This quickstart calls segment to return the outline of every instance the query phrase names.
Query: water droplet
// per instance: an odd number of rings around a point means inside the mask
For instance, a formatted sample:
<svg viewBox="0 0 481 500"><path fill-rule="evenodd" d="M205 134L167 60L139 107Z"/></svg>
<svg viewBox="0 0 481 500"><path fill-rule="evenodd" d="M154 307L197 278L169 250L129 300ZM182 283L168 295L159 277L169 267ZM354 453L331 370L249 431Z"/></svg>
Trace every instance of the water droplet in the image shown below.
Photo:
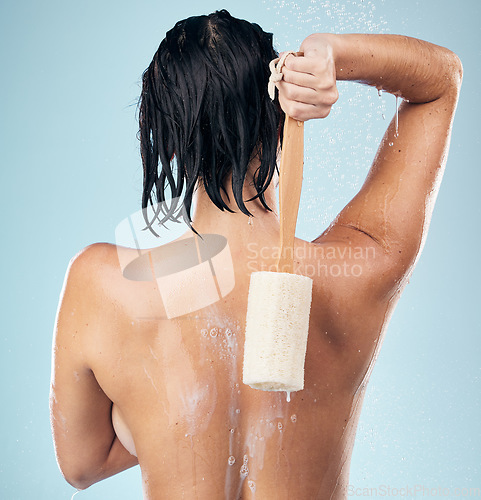
<svg viewBox="0 0 481 500"><path fill-rule="evenodd" d="M294 413L290 418L293 423L295 423L297 421L297 417Z"/></svg>
<svg viewBox="0 0 481 500"><path fill-rule="evenodd" d="M228 337L231 337L232 333L232 332L228 327L225 331L225 335Z"/></svg>
<svg viewBox="0 0 481 500"><path fill-rule="evenodd" d="M235 412L236 414L240 414L241 410L240 409L236 409Z"/></svg>
<svg viewBox="0 0 481 500"><path fill-rule="evenodd" d="M207 337L208 333L208 330L206 329L201 329L201 334L203 337Z"/></svg>
<svg viewBox="0 0 481 500"><path fill-rule="evenodd" d="M378 89L378 96L381 97L382 95L382 94L381 91L382 93L381 89Z"/></svg>
<svg viewBox="0 0 481 500"><path fill-rule="evenodd" d="M291 394L290 392L286 392L286 401L289 402L290 402L290 394Z"/></svg>
<svg viewBox="0 0 481 500"><path fill-rule="evenodd" d="M253 225L253 217L249 216L248 223L249 225Z"/></svg>
<svg viewBox="0 0 481 500"><path fill-rule="evenodd" d="M232 429L231 427L230 432L232 435L235 431L235 429L233 428Z"/></svg>
<svg viewBox="0 0 481 500"><path fill-rule="evenodd" d="M277 426L279 430L282 430L283 426L281 422L278 422Z"/></svg>
<svg viewBox="0 0 481 500"><path fill-rule="evenodd" d="M248 481L248 487L252 490L250 491L255 492L256 488L255 482L251 480Z"/></svg>
<svg viewBox="0 0 481 500"><path fill-rule="evenodd" d="M389 146L393 146L393 142L389 142Z"/></svg>
<svg viewBox="0 0 481 500"><path fill-rule="evenodd" d="M234 456L229 456L228 461L228 463L231 467L235 462L236 460Z"/></svg>
<svg viewBox="0 0 481 500"><path fill-rule="evenodd" d="M244 455L243 460L243 464L240 469L240 475L245 477L246 476L248 475L249 471L247 464L248 464L248 455Z"/></svg>
<svg viewBox="0 0 481 500"><path fill-rule="evenodd" d="M210 336L213 337L217 337L218 332L217 328L212 328L210 331Z"/></svg>

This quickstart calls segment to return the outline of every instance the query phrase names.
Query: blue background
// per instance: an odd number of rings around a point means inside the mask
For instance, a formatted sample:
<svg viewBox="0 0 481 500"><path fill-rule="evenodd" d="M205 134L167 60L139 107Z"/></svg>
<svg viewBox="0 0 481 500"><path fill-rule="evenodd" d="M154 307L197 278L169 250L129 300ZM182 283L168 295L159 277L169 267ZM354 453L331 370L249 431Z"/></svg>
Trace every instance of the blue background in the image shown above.
<svg viewBox="0 0 481 500"><path fill-rule="evenodd" d="M179 19L224 8L273 32L278 50L297 49L304 37L314 31L399 33L424 39L456 51L464 65L464 83L455 123L449 160L427 243L417 268L394 315L368 389L353 456L350 483L356 488L404 487L481 488L480 448L481 443L480 318L479 222L480 148L479 106L481 2L476 0L386 1L249 0L156 2L147 0L127 1L2 0L0 7L0 126L2 265L0 363L2 385L0 499L69 499L74 491L62 477L56 466L49 426L48 398L52 331L58 298L68 261L79 249L95 241L114 241L115 226L139 207L142 175L137 138L136 108L140 78L166 31ZM305 181L298 230L298 236L314 239L360 187L381 137L395 110L395 97L352 83L339 83L340 99L328 119L307 124ZM137 467L79 493L75 499L141 499L140 474Z"/></svg>

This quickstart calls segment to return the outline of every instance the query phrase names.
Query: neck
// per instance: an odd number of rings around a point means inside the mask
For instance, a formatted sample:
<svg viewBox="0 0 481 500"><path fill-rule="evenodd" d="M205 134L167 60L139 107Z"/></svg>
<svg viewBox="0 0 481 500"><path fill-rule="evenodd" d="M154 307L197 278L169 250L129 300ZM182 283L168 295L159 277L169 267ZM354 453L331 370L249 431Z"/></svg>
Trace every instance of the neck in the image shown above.
<svg viewBox="0 0 481 500"><path fill-rule="evenodd" d="M268 235L279 231L279 223L277 201L275 190L275 178L270 184L264 194L267 205L271 208L271 211L265 209L258 199L245 203L247 209L252 214L252 218L241 212L235 202L231 184L230 177L225 183L226 193L222 192L222 197L226 205L234 212L222 211L213 204L200 181L194 197L193 226L199 233L218 233L226 235L242 234L245 230L265 231ZM256 195L252 180L252 175L259 163L256 159L251 164L246 177L243 190L243 199L247 200Z"/></svg>

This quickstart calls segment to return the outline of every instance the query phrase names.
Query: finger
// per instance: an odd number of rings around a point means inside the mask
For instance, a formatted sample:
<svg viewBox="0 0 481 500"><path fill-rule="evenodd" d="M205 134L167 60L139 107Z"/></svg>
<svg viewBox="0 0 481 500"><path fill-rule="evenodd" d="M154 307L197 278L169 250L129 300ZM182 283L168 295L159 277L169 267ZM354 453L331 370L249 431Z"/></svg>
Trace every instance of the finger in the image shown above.
<svg viewBox="0 0 481 500"><path fill-rule="evenodd" d="M328 103L321 103L315 104L289 99L284 95L279 94L279 102L284 112L295 118L303 121L316 118L324 118L328 116L332 106Z"/></svg>
<svg viewBox="0 0 481 500"><path fill-rule="evenodd" d="M305 87L282 80L277 84L278 88L280 94L287 99L311 104L319 101L319 96L317 92L313 89L309 87Z"/></svg>
<svg viewBox="0 0 481 500"><path fill-rule="evenodd" d="M302 73L314 75L315 65L315 59L317 58L303 56L293 57L288 56L285 61L284 68L290 69L290 70Z"/></svg>
<svg viewBox="0 0 481 500"><path fill-rule="evenodd" d="M280 95L289 100L293 100L317 106L332 106L338 100L339 94L336 86L329 85L324 89L318 87L314 89L309 87L304 87L284 81L280 81L277 85Z"/></svg>
<svg viewBox="0 0 481 500"><path fill-rule="evenodd" d="M306 121L311 119L326 118L329 114L332 106L317 106L296 101L287 100L281 96L279 99L281 107L286 114L297 120L302 121Z"/></svg>
<svg viewBox="0 0 481 500"><path fill-rule="evenodd" d="M285 67L282 69L283 77L283 81L303 87L309 88L313 89L317 87L318 79L314 75L306 73L295 71Z"/></svg>
<svg viewBox="0 0 481 500"><path fill-rule="evenodd" d="M335 82L336 78L336 73L334 60L332 56L332 50L329 50L324 56L308 57L303 56L295 57L287 57L282 71L283 73L289 70L307 75L311 75L316 78L321 78L325 77Z"/></svg>

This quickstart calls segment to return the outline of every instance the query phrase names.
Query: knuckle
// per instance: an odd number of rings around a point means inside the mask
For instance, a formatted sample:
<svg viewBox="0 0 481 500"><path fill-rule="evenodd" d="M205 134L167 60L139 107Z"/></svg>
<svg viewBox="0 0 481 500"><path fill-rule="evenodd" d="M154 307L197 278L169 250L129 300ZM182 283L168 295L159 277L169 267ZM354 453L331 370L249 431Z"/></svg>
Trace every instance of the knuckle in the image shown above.
<svg viewBox="0 0 481 500"><path fill-rule="evenodd" d="M339 97L339 93L337 88L335 87L332 92L331 99L332 104L336 103L338 101Z"/></svg>
<svg viewBox="0 0 481 500"><path fill-rule="evenodd" d="M330 84L328 83L323 79L319 79L318 83L317 84L316 89L318 92L325 93L328 88L330 88Z"/></svg>
<svg viewBox="0 0 481 500"><path fill-rule="evenodd" d="M302 119L302 109L300 105L296 102L291 102L289 107L289 111L288 113L291 117L295 119L300 120Z"/></svg>
<svg viewBox="0 0 481 500"><path fill-rule="evenodd" d="M320 118L325 118L330 115L331 107L325 107L321 109L320 114Z"/></svg>
<svg viewBox="0 0 481 500"><path fill-rule="evenodd" d="M281 71L283 81L286 82L290 83L292 79L292 76L294 72L286 66L284 66Z"/></svg>
<svg viewBox="0 0 481 500"><path fill-rule="evenodd" d="M291 101L290 100L287 104L287 112L290 116L295 117L293 116L297 114L297 106L295 102Z"/></svg>
<svg viewBox="0 0 481 500"><path fill-rule="evenodd" d="M290 85L286 85L284 89L284 93L287 99L295 99L296 95L296 90L294 86Z"/></svg>

